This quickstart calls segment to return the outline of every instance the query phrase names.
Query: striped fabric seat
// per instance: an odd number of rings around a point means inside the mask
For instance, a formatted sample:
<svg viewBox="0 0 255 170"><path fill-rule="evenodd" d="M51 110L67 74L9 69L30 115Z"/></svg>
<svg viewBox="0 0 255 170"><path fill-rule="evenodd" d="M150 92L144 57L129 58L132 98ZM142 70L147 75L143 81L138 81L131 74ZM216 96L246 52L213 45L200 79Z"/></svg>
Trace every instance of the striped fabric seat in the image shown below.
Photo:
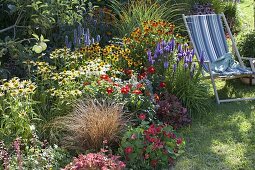
<svg viewBox="0 0 255 170"><path fill-rule="evenodd" d="M206 61L213 62L224 55L229 52L229 51L224 31L223 22L222 24L221 16L216 14L211 14L209 15L200 15L186 16L187 25L188 25L193 43L194 46L196 50L199 55L203 54L204 57ZM222 73L218 73L212 72L215 74L220 74L220 76L227 76L245 74L252 74L252 72L246 69L242 68L238 69L228 69L226 72ZM205 70L208 71L207 65L204 65Z"/></svg>

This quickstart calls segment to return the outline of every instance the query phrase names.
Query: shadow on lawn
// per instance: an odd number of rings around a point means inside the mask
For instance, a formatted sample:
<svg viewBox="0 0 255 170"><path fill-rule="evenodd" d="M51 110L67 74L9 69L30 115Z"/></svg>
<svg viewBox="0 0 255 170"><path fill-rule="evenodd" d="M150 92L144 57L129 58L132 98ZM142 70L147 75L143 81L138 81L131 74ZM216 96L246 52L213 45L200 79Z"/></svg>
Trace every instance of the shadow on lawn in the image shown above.
<svg viewBox="0 0 255 170"><path fill-rule="evenodd" d="M199 170L210 169L214 170L221 169L233 169L244 170L255 169L255 101L247 101L227 103L218 105L212 101L213 103L210 111L199 118L200 119L194 118L192 126L184 130L183 134L187 139L187 150L183 157L178 162L175 169L177 170L182 169L190 169ZM220 91L221 98L226 94L231 95L231 97L250 97L251 92L255 97L255 87L245 86L237 82L231 82L231 84L227 83Z"/></svg>

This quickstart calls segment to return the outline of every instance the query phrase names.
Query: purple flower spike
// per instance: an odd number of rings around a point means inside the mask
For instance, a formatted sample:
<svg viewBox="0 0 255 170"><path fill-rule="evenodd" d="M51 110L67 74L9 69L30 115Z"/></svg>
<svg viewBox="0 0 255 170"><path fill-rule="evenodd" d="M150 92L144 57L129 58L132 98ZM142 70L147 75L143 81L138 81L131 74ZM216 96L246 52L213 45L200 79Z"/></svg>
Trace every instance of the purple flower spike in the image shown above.
<svg viewBox="0 0 255 170"><path fill-rule="evenodd" d="M204 56L204 52L203 50L199 57L200 61L200 64L203 65L204 63L204 59L205 61Z"/></svg>
<svg viewBox="0 0 255 170"><path fill-rule="evenodd" d="M77 31L78 30L74 29L74 35L73 44L76 45L77 43Z"/></svg>
<svg viewBox="0 0 255 170"><path fill-rule="evenodd" d="M101 39L100 35L97 35L96 40L97 43L99 43Z"/></svg>
<svg viewBox="0 0 255 170"><path fill-rule="evenodd" d="M188 63L184 63L184 68L187 69L188 67Z"/></svg>
<svg viewBox="0 0 255 170"><path fill-rule="evenodd" d="M159 49L159 54L162 55L164 54L162 53L164 53L162 49L160 51Z"/></svg>
<svg viewBox="0 0 255 170"><path fill-rule="evenodd" d="M179 59L183 57L183 53L178 53L177 55Z"/></svg>
<svg viewBox="0 0 255 170"><path fill-rule="evenodd" d="M152 60L152 55L151 50L148 50L147 53L148 59L150 63Z"/></svg>
<svg viewBox="0 0 255 170"><path fill-rule="evenodd" d="M168 53L171 52L171 48L168 44L165 48L164 46L164 51Z"/></svg>
<svg viewBox="0 0 255 170"><path fill-rule="evenodd" d="M158 56L155 51L153 58L156 59Z"/></svg>
<svg viewBox="0 0 255 170"><path fill-rule="evenodd" d="M169 66L169 63L170 62L166 61L164 63L164 67L166 70Z"/></svg>
<svg viewBox="0 0 255 170"><path fill-rule="evenodd" d="M171 51L173 51L175 47L175 42L174 38L171 39L171 43L172 47L171 45Z"/></svg>
<svg viewBox="0 0 255 170"><path fill-rule="evenodd" d="M182 50L182 45L180 43L178 46L178 52L179 54Z"/></svg>
<svg viewBox="0 0 255 170"><path fill-rule="evenodd" d="M67 34L65 37L65 44L67 48L69 44L69 40Z"/></svg>

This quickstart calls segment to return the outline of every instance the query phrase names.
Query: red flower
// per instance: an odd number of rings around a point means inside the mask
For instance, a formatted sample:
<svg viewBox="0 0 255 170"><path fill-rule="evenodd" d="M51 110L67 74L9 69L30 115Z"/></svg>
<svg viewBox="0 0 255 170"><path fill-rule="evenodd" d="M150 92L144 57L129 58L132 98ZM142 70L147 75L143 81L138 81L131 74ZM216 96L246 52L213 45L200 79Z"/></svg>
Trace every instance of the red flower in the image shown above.
<svg viewBox="0 0 255 170"><path fill-rule="evenodd" d="M159 161L156 160L151 160L150 164L151 162L151 166L156 167L157 166L157 162Z"/></svg>
<svg viewBox="0 0 255 170"><path fill-rule="evenodd" d="M160 96L159 98L158 94L155 93L154 95L154 99L157 101L161 100L160 99Z"/></svg>
<svg viewBox="0 0 255 170"><path fill-rule="evenodd" d="M143 79L146 77L146 73L140 73L142 74L138 75L138 79L142 80Z"/></svg>
<svg viewBox="0 0 255 170"><path fill-rule="evenodd" d="M126 147L124 151L125 151L126 154L129 154L133 152L133 148L131 147Z"/></svg>
<svg viewBox="0 0 255 170"><path fill-rule="evenodd" d="M166 83L164 82L160 82L159 87L161 88L165 88L166 87Z"/></svg>
<svg viewBox="0 0 255 170"><path fill-rule="evenodd" d="M178 138L176 141L176 144L180 145L180 143L181 145L183 141L182 138Z"/></svg>
<svg viewBox="0 0 255 170"><path fill-rule="evenodd" d="M105 74L106 75L102 75L99 77L103 80L109 80L109 76Z"/></svg>
<svg viewBox="0 0 255 170"><path fill-rule="evenodd" d="M142 121L146 119L146 115L144 114L140 114L139 117L139 119L143 120Z"/></svg>
<svg viewBox="0 0 255 170"><path fill-rule="evenodd" d="M121 93L124 94L128 94L130 90L129 86L125 86L121 88Z"/></svg>
<svg viewBox="0 0 255 170"><path fill-rule="evenodd" d="M129 69L125 69L124 73L127 75L130 75L128 76L132 75L133 71Z"/></svg>
<svg viewBox="0 0 255 170"><path fill-rule="evenodd" d="M117 83L113 83L113 86L117 86L118 88L119 84Z"/></svg>
<svg viewBox="0 0 255 170"><path fill-rule="evenodd" d="M144 158L147 159L149 159L150 154L149 156L149 154L145 154Z"/></svg>
<svg viewBox="0 0 255 170"><path fill-rule="evenodd" d="M153 66L150 66L147 70L148 73L153 74L154 74L156 70L155 69Z"/></svg>
<svg viewBox="0 0 255 170"><path fill-rule="evenodd" d="M102 84L101 83L100 80L97 80L98 85Z"/></svg>
<svg viewBox="0 0 255 170"><path fill-rule="evenodd" d="M141 91L137 89L132 92L132 93L137 95L142 94L142 91Z"/></svg>
<svg viewBox="0 0 255 170"><path fill-rule="evenodd" d="M143 87L144 85L142 83L138 83L140 84L137 84L136 88L137 86L137 90L138 89Z"/></svg>
<svg viewBox="0 0 255 170"><path fill-rule="evenodd" d="M92 84L89 82L84 82L83 84L84 86Z"/></svg>
<svg viewBox="0 0 255 170"><path fill-rule="evenodd" d="M112 87L108 87L106 90L108 94L110 94L114 92L113 88Z"/></svg>

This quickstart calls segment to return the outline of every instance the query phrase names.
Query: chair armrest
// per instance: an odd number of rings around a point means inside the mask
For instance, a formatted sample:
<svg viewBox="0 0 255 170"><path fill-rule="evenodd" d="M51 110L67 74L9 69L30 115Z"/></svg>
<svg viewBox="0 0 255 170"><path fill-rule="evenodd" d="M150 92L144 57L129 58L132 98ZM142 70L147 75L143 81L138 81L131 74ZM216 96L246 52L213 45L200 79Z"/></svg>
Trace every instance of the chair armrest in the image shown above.
<svg viewBox="0 0 255 170"><path fill-rule="evenodd" d="M250 60L255 61L255 58L245 57L241 57L241 59L248 60Z"/></svg>

